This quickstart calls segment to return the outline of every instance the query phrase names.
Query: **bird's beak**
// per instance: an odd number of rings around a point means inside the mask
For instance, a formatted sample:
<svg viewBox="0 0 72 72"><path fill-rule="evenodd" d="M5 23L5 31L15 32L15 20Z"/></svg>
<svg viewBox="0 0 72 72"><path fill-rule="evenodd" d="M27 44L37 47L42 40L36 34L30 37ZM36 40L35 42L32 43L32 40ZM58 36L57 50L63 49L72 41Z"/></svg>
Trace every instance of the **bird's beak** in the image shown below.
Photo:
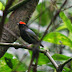
<svg viewBox="0 0 72 72"><path fill-rule="evenodd" d="M19 23L16 24L19 25Z"/></svg>

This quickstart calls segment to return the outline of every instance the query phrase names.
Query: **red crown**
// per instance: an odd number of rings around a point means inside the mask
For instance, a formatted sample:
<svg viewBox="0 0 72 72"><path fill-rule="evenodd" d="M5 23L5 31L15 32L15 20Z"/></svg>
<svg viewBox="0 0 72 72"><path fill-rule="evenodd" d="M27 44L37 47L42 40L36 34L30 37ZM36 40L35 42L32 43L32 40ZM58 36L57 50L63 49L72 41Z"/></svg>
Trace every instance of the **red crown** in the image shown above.
<svg viewBox="0 0 72 72"><path fill-rule="evenodd" d="M24 22L20 21L19 24L27 24Z"/></svg>

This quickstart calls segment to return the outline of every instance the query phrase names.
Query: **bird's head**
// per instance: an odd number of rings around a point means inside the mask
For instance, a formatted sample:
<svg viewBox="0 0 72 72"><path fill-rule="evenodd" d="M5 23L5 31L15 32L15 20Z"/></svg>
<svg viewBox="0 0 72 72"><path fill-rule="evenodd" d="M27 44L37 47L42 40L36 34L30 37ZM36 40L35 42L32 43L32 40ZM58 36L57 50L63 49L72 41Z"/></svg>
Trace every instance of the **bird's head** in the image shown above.
<svg viewBox="0 0 72 72"><path fill-rule="evenodd" d="M19 21L21 22L17 23L20 29L21 28L26 28L27 26L25 22Z"/></svg>

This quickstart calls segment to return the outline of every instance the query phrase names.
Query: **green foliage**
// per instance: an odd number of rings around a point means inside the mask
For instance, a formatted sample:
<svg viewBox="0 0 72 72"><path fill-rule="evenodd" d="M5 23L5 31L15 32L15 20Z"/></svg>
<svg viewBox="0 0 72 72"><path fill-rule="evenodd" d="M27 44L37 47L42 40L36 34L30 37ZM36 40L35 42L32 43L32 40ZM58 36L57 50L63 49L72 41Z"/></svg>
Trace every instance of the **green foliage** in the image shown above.
<svg viewBox="0 0 72 72"><path fill-rule="evenodd" d="M59 54L55 54L51 57L56 61L63 61L61 62L68 60L70 57L63 55ZM39 58L38 64L41 65L49 63L51 61L47 58L49 57L46 57L44 54L40 53Z"/></svg>
<svg viewBox="0 0 72 72"><path fill-rule="evenodd" d="M50 62L48 58L42 53L39 53L38 65L48 64L46 63ZM31 58L32 56L32 51L29 51Z"/></svg>
<svg viewBox="0 0 72 72"><path fill-rule="evenodd" d="M65 69L61 72L72 72L70 68L66 67L63 68Z"/></svg>
<svg viewBox="0 0 72 72"><path fill-rule="evenodd" d="M7 0L0 0L1 3L5 6Z"/></svg>
<svg viewBox="0 0 72 72"><path fill-rule="evenodd" d="M70 32L68 37L69 37L72 42L72 33Z"/></svg>
<svg viewBox="0 0 72 72"><path fill-rule="evenodd" d="M4 6L1 1L0 4L0 10L4 10L5 7Z"/></svg>
<svg viewBox="0 0 72 72"><path fill-rule="evenodd" d="M60 15L60 16L62 19L64 23L67 27L70 32L72 32L72 24L70 20L68 18L64 13L65 12L61 12Z"/></svg>
<svg viewBox="0 0 72 72"><path fill-rule="evenodd" d="M6 53L4 56L5 56L0 59L0 70L1 72L6 72L7 71L7 72L11 72L11 68L9 68L9 66L6 64L6 62L5 62L5 57L9 57L10 58L10 57L13 57L11 54ZM6 55L6 56L5 55Z"/></svg>
<svg viewBox="0 0 72 72"><path fill-rule="evenodd" d="M62 72L71 72L71 69L67 67L64 67ZM52 65L52 63L46 65L48 65L48 66L54 69L56 68Z"/></svg>
<svg viewBox="0 0 72 72"><path fill-rule="evenodd" d="M21 71L26 71L27 68L25 64L22 63L14 56L12 54L6 53L0 60L0 71L3 72L11 72L12 70Z"/></svg>
<svg viewBox="0 0 72 72"><path fill-rule="evenodd" d="M61 44L69 46L72 46L72 42L69 38L62 34L58 32L52 32L48 34L44 37L44 41L45 41L57 44Z"/></svg>
<svg viewBox="0 0 72 72"><path fill-rule="evenodd" d="M71 58L71 57L60 54L55 54L51 57L56 61L59 61L63 63L64 62ZM47 65L54 69L55 69L55 68L52 63L47 62L49 63ZM67 71L71 70L70 69L66 67L64 67L65 71L63 72Z"/></svg>
<svg viewBox="0 0 72 72"><path fill-rule="evenodd" d="M54 60L59 61L65 61L69 59L70 59L70 57L60 54L55 54L52 56Z"/></svg>
<svg viewBox="0 0 72 72"><path fill-rule="evenodd" d="M46 63L50 62L49 59L43 54L41 52L39 55L38 65L48 64Z"/></svg>
<svg viewBox="0 0 72 72"><path fill-rule="evenodd" d="M37 9L36 7L38 14L42 13L43 14L38 18L37 17L38 22L41 26L45 26L49 23L51 18L52 18L52 13L49 8L47 10L44 3L45 2L41 3L37 6ZM41 12L45 12L43 13Z"/></svg>
<svg viewBox="0 0 72 72"><path fill-rule="evenodd" d="M56 30L56 31L60 31L68 28L67 27L66 24L65 26L63 22Z"/></svg>
<svg viewBox="0 0 72 72"><path fill-rule="evenodd" d="M46 64L50 63L50 61L47 56L42 53L39 53L38 65L41 65ZM69 59L70 57L71 59L71 57L60 54L55 54L51 57L56 61L59 61L63 62ZM32 51L29 51L31 56L32 56ZM52 64L51 66L53 66ZM50 65L51 64L49 64L49 65Z"/></svg>
<svg viewBox="0 0 72 72"><path fill-rule="evenodd" d="M8 66L12 69L13 69L13 66L10 58L6 58L5 56L5 60Z"/></svg>

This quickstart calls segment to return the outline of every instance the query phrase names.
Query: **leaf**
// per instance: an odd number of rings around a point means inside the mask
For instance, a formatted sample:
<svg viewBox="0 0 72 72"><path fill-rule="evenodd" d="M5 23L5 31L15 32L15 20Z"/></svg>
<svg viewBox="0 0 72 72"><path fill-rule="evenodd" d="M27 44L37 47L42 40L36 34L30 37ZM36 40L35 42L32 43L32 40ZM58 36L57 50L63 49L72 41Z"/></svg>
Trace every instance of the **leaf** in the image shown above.
<svg viewBox="0 0 72 72"><path fill-rule="evenodd" d="M72 42L72 33L70 31L68 36Z"/></svg>
<svg viewBox="0 0 72 72"><path fill-rule="evenodd" d="M62 25L57 28L56 31L58 31L62 30L67 29L67 26L62 23Z"/></svg>
<svg viewBox="0 0 72 72"><path fill-rule="evenodd" d="M60 12L60 16L62 19L64 23L67 27L70 32L72 32L72 24L70 20L64 13L65 12Z"/></svg>
<svg viewBox="0 0 72 72"><path fill-rule="evenodd" d="M7 65L12 69L16 67L19 62L19 60L14 56L12 54L6 53L3 58L4 58Z"/></svg>
<svg viewBox="0 0 72 72"><path fill-rule="evenodd" d="M0 72L11 72L11 68L9 67L5 61L5 56L10 57L8 58L12 57L11 53L10 56L8 53L4 53L6 54L1 58L0 59Z"/></svg>
<svg viewBox="0 0 72 72"><path fill-rule="evenodd" d="M49 63L46 65L52 68L55 69L54 65L52 63Z"/></svg>
<svg viewBox="0 0 72 72"><path fill-rule="evenodd" d="M16 71L26 71L27 70L27 66L24 63L22 63L13 55L8 53L5 53L5 55L0 59L0 72L11 72L12 71L12 69L15 69ZM20 64L19 63L20 63ZM19 65L18 65L19 64Z"/></svg>
<svg viewBox="0 0 72 72"><path fill-rule="evenodd" d="M39 53L38 65L48 64L50 67L54 68L54 66L50 64L47 63L50 63L50 59L49 61L48 57L41 53ZM65 61L69 59L70 57L60 54L55 54L51 57L56 61Z"/></svg>
<svg viewBox="0 0 72 72"><path fill-rule="evenodd" d="M39 4L38 4L36 9L37 9L38 12L40 12L40 8L41 9L44 11L45 9L44 2ZM42 7L43 8L41 8L41 7Z"/></svg>
<svg viewBox="0 0 72 72"><path fill-rule="evenodd" d="M38 65L41 65L49 63L50 61L48 58L48 57L41 53L39 53Z"/></svg>
<svg viewBox="0 0 72 72"><path fill-rule="evenodd" d="M1 2L0 3L0 10L4 10L4 8L5 8Z"/></svg>
<svg viewBox="0 0 72 72"><path fill-rule="evenodd" d="M50 62L48 58L47 59L47 55L46 57L43 53L39 53L38 65L48 64L46 63ZM32 51L29 51L31 57L32 59Z"/></svg>
<svg viewBox="0 0 72 72"><path fill-rule="evenodd" d="M58 32L52 32L48 34L44 37L44 39L42 40L49 42L57 44L67 45L68 46L72 46L72 42L69 38L62 34Z"/></svg>
<svg viewBox="0 0 72 72"><path fill-rule="evenodd" d="M70 68L66 67L63 68L65 69L61 72L72 72Z"/></svg>
<svg viewBox="0 0 72 72"><path fill-rule="evenodd" d="M42 14L42 16L40 18L38 18L38 22L40 22L41 26L46 26L48 23L49 19L48 19L48 12L46 12L44 14ZM40 20L41 19L41 20ZM40 21L41 21L41 22Z"/></svg>
<svg viewBox="0 0 72 72"><path fill-rule="evenodd" d="M5 5L8 0L0 0L1 3L5 6Z"/></svg>
<svg viewBox="0 0 72 72"><path fill-rule="evenodd" d="M11 59L10 58L6 58L5 56L5 60L8 66L12 69L13 69L13 65Z"/></svg>
<svg viewBox="0 0 72 72"><path fill-rule="evenodd" d="M56 61L65 61L69 59L71 57L60 54L55 54L51 57Z"/></svg>
<svg viewBox="0 0 72 72"><path fill-rule="evenodd" d="M47 56L42 53L39 53L38 65L41 65L46 64L51 67L54 68L53 64L50 64L50 61ZM69 59L70 57L60 54L54 54L53 56L52 54L52 58L56 61L60 61L63 62ZM32 54L31 50L30 52L29 50L30 54L31 56ZM49 63L49 64L48 65L48 63Z"/></svg>

